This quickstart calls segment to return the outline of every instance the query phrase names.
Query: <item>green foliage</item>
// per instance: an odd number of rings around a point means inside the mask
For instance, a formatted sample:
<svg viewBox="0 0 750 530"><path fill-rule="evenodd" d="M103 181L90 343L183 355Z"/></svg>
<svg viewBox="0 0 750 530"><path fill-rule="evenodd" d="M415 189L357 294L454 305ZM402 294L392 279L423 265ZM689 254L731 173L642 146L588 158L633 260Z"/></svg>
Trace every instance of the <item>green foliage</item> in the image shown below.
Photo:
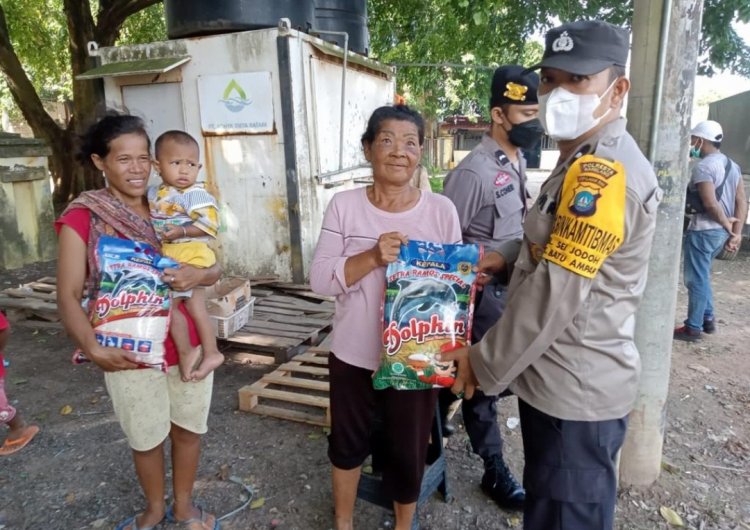
<svg viewBox="0 0 750 530"><path fill-rule="evenodd" d="M532 64L541 56L541 45L529 39L535 35L539 36L562 20L601 19L620 25L630 25L634 0L531 0L524 2L513 0L368 0L372 56L383 62L398 65L398 91L429 117L443 117L450 114L487 115L487 102L492 70L499 65L511 63ZM750 22L750 2L746 0L705 0L703 23L702 59L699 65L699 73L711 75L717 70L726 70L750 77L750 49L730 26L732 21ZM440 67L406 66L410 63L446 64ZM471 65L477 68L463 68L447 65Z"/></svg>
<svg viewBox="0 0 750 530"><path fill-rule="evenodd" d="M61 100L71 96L71 81L69 71L70 57L68 47L67 28L62 6L62 0L3 0L2 4L11 36L11 41L18 56L42 99L53 100ZM4 108L12 109L11 114L16 115L20 114L15 109L6 86L3 82L0 91L0 105Z"/></svg>
<svg viewBox="0 0 750 530"><path fill-rule="evenodd" d="M41 99L62 101L72 99L72 82L67 24L62 0L1 0L13 46L31 81ZM133 44L166 39L166 32L163 5L157 4L130 16L123 26L117 44ZM9 113L12 119L20 119L20 111L16 108L4 80L0 85L0 108ZM92 0L91 8L95 16L98 11L98 2Z"/></svg>
<svg viewBox="0 0 750 530"><path fill-rule="evenodd" d="M437 193L442 193L444 186L444 177L431 177L429 179L432 192Z"/></svg>
<svg viewBox="0 0 750 530"><path fill-rule="evenodd" d="M731 25L734 20L745 23L750 22L750 0L704 0L704 15L702 23L703 37L700 47L700 55L698 70L699 74L712 76L717 70L726 69L741 76L750 77L750 46L736 32Z"/></svg>
<svg viewBox="0 0 750 530"><path fill-rule="evenodd" d="M539 59L543 50L540 44L529 38L541 29L554 25L551 17L572 18L593 17L605 9L609 19L622 23L631 13L619 3L591 0L584 3L559 0L520 2L511 0L369 0L369 11L372 55L381 61L398 65L398 91L430 117L453 114L488 116L489 85L494 68L503 64L531 64ZM454 66L431 67L408 64L423 63L474 66L470 68ZM615 8L604 8L604 4L615 4Z"/></svg>
<svg viewBox="0 0 750 530"><path fill-rule="evenodd" d="M129 17L123 25L120 36L115 45L122 45L144 43L167 40L166 24L163 5L159 3L143 10Z"/></svg>
<svg viewBox="0 0 750 530"><path fill-rule="evenodd" d="M369 11L372 53L378 60L398 65L398 74L399 90L411 104L415 104L428 116L444 115L449 113L478 114L484 111L489 95L489 84L494 66L513 62L524 63L538 56L541 50L537 44L526 45L526 37L531 30L521 18L513 18L523 10L515 0L494 1L490 0L370 0ZM478 68L454 66L437 67L410 65L408 63L430 63L474 66Z"/></svg>

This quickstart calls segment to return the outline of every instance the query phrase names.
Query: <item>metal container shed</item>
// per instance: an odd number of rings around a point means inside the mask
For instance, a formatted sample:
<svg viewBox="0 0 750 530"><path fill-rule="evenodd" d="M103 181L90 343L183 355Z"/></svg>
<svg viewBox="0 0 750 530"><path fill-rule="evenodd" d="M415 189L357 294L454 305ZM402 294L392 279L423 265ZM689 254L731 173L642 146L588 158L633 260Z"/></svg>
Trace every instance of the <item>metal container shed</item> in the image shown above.
<svg viewBox="0 0 750 530"><path fill-rule="evenodd" d="M708 118L721 123L724 133L724 138L722 142L721 150L736 162L741 167L744 174L750 174L750 91L748 91L710 103Z"/></svg>

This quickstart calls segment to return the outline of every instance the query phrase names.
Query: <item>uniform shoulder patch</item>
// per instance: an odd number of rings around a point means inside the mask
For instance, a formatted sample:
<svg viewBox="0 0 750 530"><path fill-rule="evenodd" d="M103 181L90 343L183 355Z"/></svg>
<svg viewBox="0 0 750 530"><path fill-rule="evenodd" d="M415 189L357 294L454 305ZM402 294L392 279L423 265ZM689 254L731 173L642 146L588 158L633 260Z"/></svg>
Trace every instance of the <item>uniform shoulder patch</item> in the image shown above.
<svg viewBox="0 0 750 530"><path fill-rule="evenodd" d="M512 177L508 172L504 171L500 171L495 175L494 186L496 187L500 187L508 185L512 181Z"/></svg>
<svg viewBox="0 0 750 530"><path fill-rule="evenodd" d="M605 259L621 246L624 235L626 191L626 173L621 163L587 154L576 160L566 172L555 221L549 242L544 249L544 258L570 271L588 278L594 278Z"/></svg>

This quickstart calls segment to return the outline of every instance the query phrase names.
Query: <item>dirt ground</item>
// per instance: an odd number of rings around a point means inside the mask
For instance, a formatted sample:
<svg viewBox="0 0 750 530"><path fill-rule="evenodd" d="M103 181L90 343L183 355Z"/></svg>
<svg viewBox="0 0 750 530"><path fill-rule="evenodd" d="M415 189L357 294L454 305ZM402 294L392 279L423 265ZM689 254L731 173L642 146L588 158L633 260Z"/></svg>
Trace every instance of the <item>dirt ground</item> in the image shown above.
<svg viewBox="0 0 750 530"><path fill-rule="evenodd" d="M100 372L92 366L72 366L69 361L72 345L61 332L33 330L15 326L6 357L10 362L5 385L12 401L26 417L41 425L42 433L22 452L0 460L0 529L60 529L109 528L141 508L143 501L137 484L128 446L113 416ZM750 408L750 361L746 348L750 319L750 251L744 250L735 262L717 262L714 269L719 333L697 344L674 343L664 456L665 470L654 487L622 490L619 497L616 528L622 530L651 530L669 527L658 511L662 505L674 509L691 529L750 529L750 428L746 419ZM199 503L222 515L242 504L248 493L226 477L236 477L253 488L255 504L222 523L225 529L328 529L332 523L331 494L325 435L318 427L238 412L237 390L273 368L269 366L227 362L216 373L209 432L204 438L196 491ZM463 428L447 442L447 456L453 501L447 504L436 494L419 511L421 528L437 530L521 528L521 516L500 510L477 487L483 469L479 458L471 454ZM520 427L507 427L507 417L517 417L515 398L503 400L500 420L510 465L520 477L523 466ZM358 500L357 528L366 530L392 527L389 513ZM48 263L0 274L0 288L36 279L54 272L54 264ZM684 288L679 289L678 318L686 311ZM60 414L66 404L73 408L69 415Z"/></svg>

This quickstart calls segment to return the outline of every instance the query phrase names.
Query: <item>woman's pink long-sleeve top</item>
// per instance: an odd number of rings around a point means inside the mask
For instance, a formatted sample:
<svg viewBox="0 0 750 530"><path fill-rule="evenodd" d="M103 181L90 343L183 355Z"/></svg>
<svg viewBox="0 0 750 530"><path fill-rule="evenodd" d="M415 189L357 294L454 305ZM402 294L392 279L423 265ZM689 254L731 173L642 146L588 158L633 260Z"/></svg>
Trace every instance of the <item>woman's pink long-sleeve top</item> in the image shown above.
<svg viewBox="0 0 750 530"><path fill-rule="evenodd" d="M339 359L349 364L374 371L378 368L382 343L382 305L385 286L385 267L376 268L351 286L346 286L344 267L347 259L370 249L375 246L380 235L389 232L400 232L412 240L422 240L440 243L461 243L461 233L458 215L451 201L442 195L424 192L415 206L408 211L393 213L377 209L367 198L365 187L337 193L328 204L310 272L310 284L315 293L336 296L336 306L333 324L333 338L331 350Z"/></svg>

